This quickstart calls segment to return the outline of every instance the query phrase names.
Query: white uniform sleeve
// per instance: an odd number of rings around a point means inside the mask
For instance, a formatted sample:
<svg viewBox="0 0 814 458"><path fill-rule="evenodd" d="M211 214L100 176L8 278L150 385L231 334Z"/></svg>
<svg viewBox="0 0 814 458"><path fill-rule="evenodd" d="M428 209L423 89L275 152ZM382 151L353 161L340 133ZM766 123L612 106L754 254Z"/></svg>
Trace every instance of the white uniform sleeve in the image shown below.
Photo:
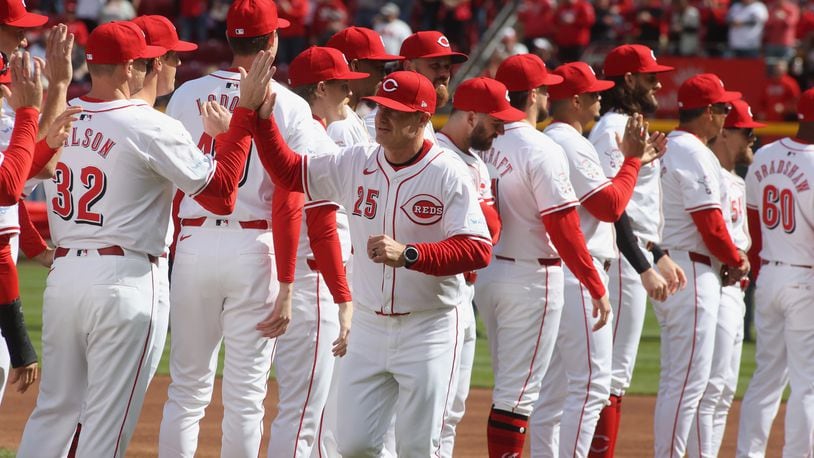
<svg viewBox="0 0 814 458"><path fill-rule="evenodd" d="M336 145L340 147L347 147L352 146L355 144L351 131L344 126L342 122L335 122L328 125L327 134Z"/></svg>
<svg viewBox="0 0 814 458"><path fill-rule="evenodd" d="M576 206L578 202L574 189L569 178L569 164L561 147L546 152L538 151L528 151L529 165L529 179L540 216L555 212L569 207Z"/></svg>
<svg viewBox="0 0 814 458"><path fill-rule="evenodd" d="M569 163L570 173L570 180L580 203L611 184L598 161L595 151L590 151L586 148L581 146L570 152L570 159Z"/></svg>
<svg viewBox="0 0 814 458"><path fill-rule="evenodd" d="M364 158L363 149L355 148L344 148L335 154L323 154L303 157L303 174L306 199L313 201L326 200L336 202L346 207L351 207L353 198L352 177L361 171L354 168L356 154Z"/></svg>
<svg viewBox="0 0 814 458"><path fill-rule="evenodd" d="M444 186L445 192L444 197L443 228L447 238L459 235L470 235L483 240L491 244L491 237L484 217L477 200L477 193L472 185L470 176L462 166L457 164L444 176L447 182Z"/></svg>
<svg viewBox="0 0 814 458"><path fill-rule="evenodd" d="M186 130L179 123L175 122L156 128L156 134L145 151L148 164L155 172L171 181L185 193L193 197L207 186L215 171L215 164L212 160L211 156L202 154L195 144Z"/></svg>
<svg viewBox="0 0 814 458"><path fill-rule="evenodd" d="M601 133L593 143L598 155L601 165L606 177L615 177L619 170L625 158L618 146L615 136L615 132L611 130L607 130Z"/></svg>
<svg viewBox="0 0 814 458"><path fill-rule="evenodd" d="M721 209L722 196L720 194L720 185L717 174L711 170L706 170L704 166L697 161L685 161L684 167L673 171L677 174L679 186L681 190L684 210L691 213L695 211L712 208L716 208Z"/></svg>
<svg viewBox="0 0 814 458"><path fill-rule="evenodd" d="M750 166L746 174L745 180L746 186L745 196L746 202L746 208L759 210L759 194L760 190L755 178L754 177L754 173L753 166Z"/></svg>

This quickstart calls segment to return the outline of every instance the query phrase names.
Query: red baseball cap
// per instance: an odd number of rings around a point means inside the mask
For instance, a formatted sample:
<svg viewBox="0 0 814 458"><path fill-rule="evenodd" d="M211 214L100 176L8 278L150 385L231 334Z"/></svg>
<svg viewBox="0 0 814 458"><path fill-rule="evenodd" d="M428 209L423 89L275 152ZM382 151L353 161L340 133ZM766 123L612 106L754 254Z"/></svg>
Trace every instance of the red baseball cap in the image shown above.
<svg viewBox="0 0 814 458"><path fill-rule="evenodd" d="M560 76L549 73L545 64L540 57L535 54L521 54L508 57L500 65L496 73L496 79L502 83L511 91L528 91L543 86L550 86L562 83L564 79Z"/></svg>
<svg viewBox="0 0 814 458"><path fill-rule="evenodd" d="M198 49L198 45L187 41L183 41L179 39L176 28L170 20L163 16L157 15L144 15L131 20L144 32L147 43L150 45L160 46L170 51L183 52L193 51Z"/></svg>
<svg viewBox="0 0 814 458"><path fill-rule="evenodd" d="M151 46L146 43L145 34L135 23L128 21L117 21L100 25L91 32L86 50L86 61L91 64L121 64L133 59L147 59L161 56L167 52L166 48L159 46Z"/></svg>
<svg viewBox="0 0 814 458"><path fill-rule="evenodd" d="M572 62L561 65L552 72L564 78L562 83L549 88L549 97L554 100L565 99L579 94L601 92L616 86L614 82L605 80L599 80L591 66L583 62Z"/></svg>
<svg viewBox="0 0 814 458"><path fill-rule="evenodd" d="M657 73L671 71L675 68L668 66L658 64L653 50L647 46L636 44L617 46L607 55L604 64L604 73L605 77L618 76L622 76L628 73Z"/></svg>
<svg viewBox="0 0 814 458"><path fill-rule="evenodd" d="M804 122L810 122L814 121L814 88L804 91L800 96L797 107L799 121Z"/></svg>
<svg viewBox="0 0 814 458"><path fill-rule="evenodd" d="M389 61L404 60L403 56L391 55L386 53L382 37L376 32L368 28L352 26L344 29L338 32L331 37L326 44L327 47L338 49L350 60L359 59Z"/></svg>
<svg viewBox="0 0 814 458"><path fill-rule="evenodd" d="M692 77L687 80L679 87L678 94L678 103L679 109L689 109L700 108L717 103L726 103L741 99L742 95L740 92L732 91L726 91L722 80L717 75L709 73L704 73Z"/></svg>
<svg viewBox="0 0 814 458"><path fill-rule="evenodd" d="M725 119L724 128L759 128L764 127L767 125L756 121L755 121L750 107L748 103L742 99L740 100L731 101L732 109Z"/></svg>
<svg viewBox="0 0 814 458"><path fill-rule="evenodd" d="M278 18L277 8L273 0L235 0L231 5L227 13L226 24L227 22L227 36L240 38L247 37L254 37L268 34L278 29L289 27L290 22L284 19Z"/></svg>
<svg viewBox="0 0 814 458"><path fill-rule="evenodd" d="M346 58L339 50L333 48L313 46L305 50L292 60L289 67L288 82L293 87L316 83L320 81L365 79L371 75L367 73L351 71Z"/></svg>
<svg viewBox="0 0 814 458"><path fill-rule="evenodd" d="M436 31L421 31L408 36L402 43L400 50L400 55L407 59L428 58L443 57L447 56L451 57L454 64L462 63L468 60L468 55L461 53L452 51L448 38L440 32Z"/></svg>
<svg viewBox="0 0 814 458"><path fill-rule="evenodd" d="M24 0L0 0L0 24L10 26L22 28L32 28L42 26L48 22L49 18L43 15L27 12Z"/></svg>
<svg viewBox="0 0 814 458"><path fill-rule="evenodd" d="M509 98L508 90L504 84L497 80L485 77L477 77L465 81L457 87L453 100L453 108L460 110L484 113L505 122L514 122L525 118L525 113L511 106Z"/></svg>
<svg viewBox="0 0 814 458"><path fill-rule="evenodd" d="M436 93L432 82L424 76L416 72L408 71L397 71L390 74L383 79L375 96L362 98L394 110L405 112L423 112L434 114L436 106Z"/></svg>

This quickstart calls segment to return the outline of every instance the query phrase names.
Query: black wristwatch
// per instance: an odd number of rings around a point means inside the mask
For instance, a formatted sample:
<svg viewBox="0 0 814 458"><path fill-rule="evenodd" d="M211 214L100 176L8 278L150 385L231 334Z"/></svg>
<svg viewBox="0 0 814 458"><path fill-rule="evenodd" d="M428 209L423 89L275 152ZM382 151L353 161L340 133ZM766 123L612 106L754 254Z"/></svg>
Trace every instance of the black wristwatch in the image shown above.
<svg viewBox="0 0 814 458"><path fill-rule="evenodd" d="M405 268L409 269L414 263L418 261L419 257L419 251L413 246L407 245L403 253L405 260Z"/></svg>

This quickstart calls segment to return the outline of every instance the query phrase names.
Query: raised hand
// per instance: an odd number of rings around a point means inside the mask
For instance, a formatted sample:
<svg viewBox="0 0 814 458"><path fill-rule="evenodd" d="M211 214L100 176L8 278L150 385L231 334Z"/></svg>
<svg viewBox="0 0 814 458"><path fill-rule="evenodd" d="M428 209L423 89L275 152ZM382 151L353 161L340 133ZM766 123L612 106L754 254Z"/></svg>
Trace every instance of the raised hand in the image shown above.
<svg viewBox="0 0 814 458"><path fill-rule="evenodd" d="M42 96L43 92L41 80L41 65L39 61L34 61L33 72L31 66L31 58L29 52L24 52L21 56L17 54L13 54L10 58L9 68L12 80L10 88L0 84L0 89L7 100L12 109L16 110L25 107L33 107L39 110L42 103Z"/></svg>
<svg viewBox="0 0 814 458"><path fill-rule="evenodd" d="M251 67L248 72L241 67L239 70L241 74L240 91L240 101L238 106L252 110L257 110L263 103L266 98L269 84L275 72L276 68L272 66L274 55L267 51L261 51L254 60Z"/></svg>
<svg viewBox="0 0 814 458"><path fill-rule="evenodd" d="M51 28L46 45L46 61L43 70L44 74L50 85L61 84L69 85L72 79L72 54L74 43L74 35L68 32L68 27L64 24L59 24Z"/></svg>
<svg viewBox="0 0 814 458"><path fill-rule="evenodd" d="M213 138L228 131L232 116L228 109L215 101L208 101L203 104L201 108L201 114L203 122L204 131Z"/></svg>
<svg viewBox="0 0 814 458"><path fill-rule="evenodd" d="M641 114L635 113L629 117L625 129L624 134L621 138L617 133L616 138L619 148L626 157L636 157L640 158L644 155L648 140L647 133L648 125Z"/></svg>
<svg viewBox="0 0 814 458"><path fill-rule="evenodd" d="M661 158L666 153L667 147L667 138L665 134L661 132L655 132L649 136L644 153L641 158L642 163L645 164L649 163L656 159Z"/></svg>

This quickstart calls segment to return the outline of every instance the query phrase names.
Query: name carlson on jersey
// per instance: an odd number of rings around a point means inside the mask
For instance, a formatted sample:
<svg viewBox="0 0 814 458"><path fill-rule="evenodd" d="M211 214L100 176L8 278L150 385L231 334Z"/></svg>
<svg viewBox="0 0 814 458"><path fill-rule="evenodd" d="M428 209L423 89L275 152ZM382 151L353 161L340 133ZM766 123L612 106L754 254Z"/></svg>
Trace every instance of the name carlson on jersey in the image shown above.
<svg viewBox="0 0 814 458"><path fill-rule="evenodd" d="M436 197L426 194L421 194L413 197L406 202L401 208L407 217L416 224L423 225L431 225L440 221L443 215L444 209L443 203Z"/></svg>
<svg viewBox="0 0 814 458"><path fill-rule="evenodd" d="M95 132L90 128L85 128L73 127L70 136L65 139L64 147L73 146L80 146L84 148L89 148L105 159L116 143L111 139L107 138L100 132Z"/></svg>
<svg viewBox="0 0 814 458"><path fill-rule="evenodd" d="M764 164L753 172L758 182L760 182L769 175L776 174L781 174L788 177L794 185L796 190L800 192L809 190L809 183L804 173L800 171L799 166L790 161L781 160L771 160L768 164Z"/></svg>

